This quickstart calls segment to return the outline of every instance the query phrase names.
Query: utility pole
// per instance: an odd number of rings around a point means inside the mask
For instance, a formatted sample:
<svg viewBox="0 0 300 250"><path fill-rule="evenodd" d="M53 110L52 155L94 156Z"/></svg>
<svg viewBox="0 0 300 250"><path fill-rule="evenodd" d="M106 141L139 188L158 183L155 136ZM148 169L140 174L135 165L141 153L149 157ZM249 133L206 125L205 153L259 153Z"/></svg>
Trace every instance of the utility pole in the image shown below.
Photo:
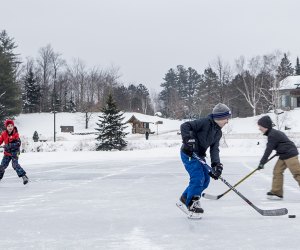
<svg viewBox="0 0 300 250"><path fill-rule="evenodd" d="M56 76L55 74L54 83L54 95L53 93L54 98L53 105L54 121L54 142L56 142Z"/></svg>
<svg viewBox="0 0 300 250"><path fill-rule="evenodd" d="M56 101L57 103L56 96L56 79L57 69L54 64L54 80L53 99L54 97L53 105L54 121L54 142L56 142Z"/></svg>

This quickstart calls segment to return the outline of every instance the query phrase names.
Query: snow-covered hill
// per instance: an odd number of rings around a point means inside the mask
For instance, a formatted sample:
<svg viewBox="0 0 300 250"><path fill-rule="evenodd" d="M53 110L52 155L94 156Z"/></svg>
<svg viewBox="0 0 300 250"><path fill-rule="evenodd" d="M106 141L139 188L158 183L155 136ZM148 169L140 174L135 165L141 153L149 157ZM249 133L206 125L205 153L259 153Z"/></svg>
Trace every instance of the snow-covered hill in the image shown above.
<svg viewBox="0 0 300 250"><path fill-rule="evenodd" d="M50 113L37 113L35 114L22 114L17 117L15 122L22 137L23 143L23 148L25 152L34 151L77 151L94 150L95 146L95 134L78 135L84 132L95 132L100 113L94 113L89 122L89 128L85 130L85 114L81 113L56 113L56 133L57 142L53 144L54 124L54 116ZM179 134L180 126L184 121L167 119L155 116L144 115L137 113L124 113L124 121L126 121L133 115L143 121L150 121L150 130L154 132L146 142L144 135L131 133L131 126L129 123L126 130L129 134L126 139L129 143L128 144L127 150L143 149L178 146L181 144L181 138ZM262 115L245 118L234 118L230 120L228 125L223 128L224 139L221 146L233 148L234 146L237 150L240 148L251 148L251 151L264 146L266 138L261 135L257 126L257 121ZM277 116L273 113L268 113L276 124L296 142L297 146L300 146L300 109L296 109L291 111L287 111ZM74 126L75 134L65 133L60 133L60 126ZM47 140L46 142L33 143L32 138L34 131L37 131L41 138ZM158 121L164 122L158 126L154 124Z"/></svg>

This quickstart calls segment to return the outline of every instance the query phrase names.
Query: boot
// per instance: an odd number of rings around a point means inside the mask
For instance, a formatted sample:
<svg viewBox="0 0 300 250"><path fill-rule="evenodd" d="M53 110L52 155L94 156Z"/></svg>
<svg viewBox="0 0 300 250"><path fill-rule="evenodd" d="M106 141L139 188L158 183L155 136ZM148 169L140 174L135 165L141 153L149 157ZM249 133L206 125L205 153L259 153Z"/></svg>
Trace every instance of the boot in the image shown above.
<svg viewBox="0 0 300 250"><path fill-rule="evenodd" d="M185 206L186 204L186 197L182 195L179 200L181 201L179 202L182 202Z"/></svg>
<svg viewBox="0 0 300 250"><path fill-rule="evenodd" d="M269 199L275 199L280 200L278 199L283 199L283 196L275 194L270 191L266 193L268 194L267 195Z"/></svg>
<svg viewBox="0 0 300 250"><path fill-rule="evenodd" d="M188 209L190 212L197 213L203 213L204 211L201 207L200 200L200 196L194 196L191 201L189 207L188 205Z"/></svg>
<svg viewBox="0 0 300 250"><path fill-rule="evenodd" d="M25 175L23 176L22 177L24 186L25 185L27 184L29 180L27 176Z"/></svg>

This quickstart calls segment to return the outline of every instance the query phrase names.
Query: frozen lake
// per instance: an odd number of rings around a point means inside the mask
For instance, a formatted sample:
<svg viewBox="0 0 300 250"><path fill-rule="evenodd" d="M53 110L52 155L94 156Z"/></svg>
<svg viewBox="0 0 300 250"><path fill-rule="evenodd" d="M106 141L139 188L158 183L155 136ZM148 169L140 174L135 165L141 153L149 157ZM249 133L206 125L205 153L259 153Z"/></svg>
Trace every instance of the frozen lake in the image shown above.
<svg viewBox="0 0 300 250"><path fill-rule="evenodd" d="M26 170L31 182L25 187L10 166L0 184L0 231L0 249L176 249L299 249L300 222L299 218L300 189L287 170L285 177L285 199L281 201L268 201L264 195L270 188L274 160L267 165L265 170L253 175L236 188L258 207L263 209L287 207L290 214L297 214L297 219L288 219L287 215L279 217L263 217L232 192L217 201L201 199L205 213L203 219L196 221L190 220L174 205L188 182L188 177L179 158L178 149L171 149L118 152L33 153L23 154L20 161ZM224 167L223 177L233 185L257 166L258 157L238 157L222 156ZM228 188L220 181L212 181L206 192L215 195L223 193Z"/></svg>

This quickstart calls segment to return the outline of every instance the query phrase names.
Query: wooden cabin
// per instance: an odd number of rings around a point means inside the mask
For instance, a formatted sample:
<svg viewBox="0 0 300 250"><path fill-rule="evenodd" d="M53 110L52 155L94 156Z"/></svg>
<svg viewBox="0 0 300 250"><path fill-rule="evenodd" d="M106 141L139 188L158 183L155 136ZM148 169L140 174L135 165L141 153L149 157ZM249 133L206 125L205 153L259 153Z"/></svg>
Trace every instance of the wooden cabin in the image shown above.
<svg viewBox="0 0 300 250"><path fill-rule="evenodd" d="M135 115L131 115L133 116L125 123L128 123L132 125L132 134L143 134L147 133L145 132L152 133L149 126L151 122L153 125L154 123L154 122L142 120L138 119Z"/></svg>

